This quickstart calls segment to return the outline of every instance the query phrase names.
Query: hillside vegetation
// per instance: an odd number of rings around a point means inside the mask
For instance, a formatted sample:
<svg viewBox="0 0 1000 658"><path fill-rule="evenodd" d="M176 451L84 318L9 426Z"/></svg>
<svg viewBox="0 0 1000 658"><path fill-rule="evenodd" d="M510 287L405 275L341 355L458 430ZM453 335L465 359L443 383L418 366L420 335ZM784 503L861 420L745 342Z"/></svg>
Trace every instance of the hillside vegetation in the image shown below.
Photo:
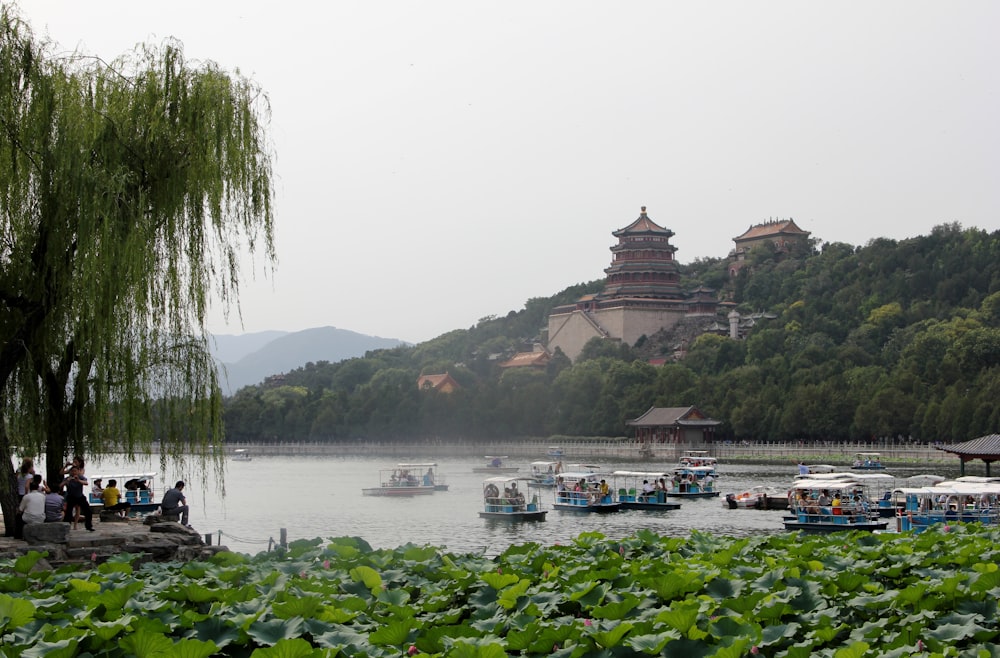
<svg viewBox="0 0 1000 658"><path fill-rule="evenodd" d="M921 441L960 441L1000 431L1000 233L949 225L937 226L930 235L904 240L877 239L862 247L834 242L780 257L763 249L751 253L751 265L730 281L724 259L704 259L681 267L685 290L706 284L744 313L765 312L775 318L758 324L743 341L705 333L687 343L685 356L657 368L647 363L651 356L671 356L686 337L671 331L643 338L634 347L611 341L592 340L575 364L558 352L545 371L501 370L497 363L541 338L551 308L603 288L603 280L576 285L548 298L529 299L521 311L481 320L472 328L456 330L419 345L378 351L337 363L315 362L286 374L283 387L247 386L226 402L227 438L240 441L381 439L410 440L565 435L626 435L626 422L654 406L696 406L722 422L719 438L828 440L903 437ZM451 395L417 390L418 375L448 372L462 387Z"/></svg>

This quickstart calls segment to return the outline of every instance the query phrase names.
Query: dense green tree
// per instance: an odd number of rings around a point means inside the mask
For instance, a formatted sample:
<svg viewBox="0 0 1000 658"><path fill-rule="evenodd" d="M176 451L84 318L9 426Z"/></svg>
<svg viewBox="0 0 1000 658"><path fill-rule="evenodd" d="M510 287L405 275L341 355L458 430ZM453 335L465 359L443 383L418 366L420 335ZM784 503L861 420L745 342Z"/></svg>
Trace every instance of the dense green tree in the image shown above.
<svg viewBox="0 0 1000 658"><path fill-rule="evenodd" d="M52 45L39 41L10 5L0 8L0 248L0 449L10 456L13 442L26 454L46 453L47 478L54 481L69 452L91 455L149 449L155 431L165 457L208 456L223 437L216 370L207 348L205 317L210 298L225 305L237 298L240 250L262 250L272 258L271 157L265 139L266 97L246 79L222 71L211 62L189 65L177 43L142 48L109 64L92 57L54 57ZM13 519L13 500L6 486L0 498L5 516ZM5 480L13 477L9 460L0 460Z"/></svg>

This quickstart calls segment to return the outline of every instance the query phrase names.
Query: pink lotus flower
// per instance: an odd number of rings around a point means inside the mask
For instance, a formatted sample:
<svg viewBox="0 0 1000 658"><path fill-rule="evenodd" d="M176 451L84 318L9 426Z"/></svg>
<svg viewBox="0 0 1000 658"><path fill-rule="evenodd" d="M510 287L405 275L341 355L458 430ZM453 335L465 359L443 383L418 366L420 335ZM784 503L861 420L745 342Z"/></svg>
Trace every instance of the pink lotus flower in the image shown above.
<svg viewBox="0 0 1000 658"><path fill-rule="evenodd" d="M300 577L304 579L308 578L307 577L307 574L304 570L300 572Z"/></svg>
<svg viewBox="0 0 1000 658"><path fill-rule="evenodd" d="M759 654L759 649L757 645L753 645L750 650L751 655L755 655Z"/></svg>
<svg viewBox="0 0 1000 658"><path fill-rule="evenodd" d="M924 643L919 638L916 645L918 651L924 651Z"/></svg>
<svg viewBox="0 0 1000 658"><path fill-rule="evenodd" d="M592 620L588 618L586 619L584 619L584 625L590 627L588 626L592 626Z"/></svg>
<svg viewBox="0 0 1000 658"><path fill-rule="evenodd" d="M323 565L323 566L325 569L329 569L330 568L330 564L329 560L324 560Z"/></svg>
<svg viewBox="0 0 1000 658"><path fill-rule="evenodd" d="M409 649L408 650L408 655L411 656L415 655L418 651L417 647L414 645L410 645Z"/></svg>
<svg viewBox="0 0 1000 658"><path fill-rule="evenodd" d="M559 650L559 645L554 643L552 651L555 652Z"/></svg>
<svg viewBox="0 0 1000 658"><path fill-rule="evenodd" d="M92 562L96 562L97 560L97 554L96 552L92 552L91 556L91 560Z"/></svg>
<svg viewBox="0 0 1000 658"><path fill-rule="evenodd" d="M498 567L497 570L498 575L502 575L503 574L502 569L501 567Z"/></svg>
<svg viewBox="0 0 1000 658"><path fill-rule="evenodd" d="M950 525L946 525L943 527L943 531L946 533L950 531Z"/></svg>
<svg viewBox="0 0 1000 658"><path fill-rule="evenodd" d="M620 546L619 549L619 554L624 557L625 553L625 551L624 546Z"/></svg>

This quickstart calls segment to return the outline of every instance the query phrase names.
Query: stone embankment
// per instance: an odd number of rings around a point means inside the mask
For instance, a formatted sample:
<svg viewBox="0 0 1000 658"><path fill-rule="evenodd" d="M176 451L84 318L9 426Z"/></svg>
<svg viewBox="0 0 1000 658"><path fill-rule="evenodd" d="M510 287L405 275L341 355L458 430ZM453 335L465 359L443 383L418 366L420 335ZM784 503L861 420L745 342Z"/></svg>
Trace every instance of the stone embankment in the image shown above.
<svg viewBox="0 0 1000 658"><path fill-rule="evenodd" d="M204 559L220 551L229 550L223 546L210 546L198 532L167 518L151 515L142 520L134 518L118 518L101 521L95 518L93 532L86 530L81 521L75 530L70 523L49 523L26 525L23 540L0 536L0 559L16 558L30 551L46 552L45 564L53 568L66 564L87 565L100 563L117 554L127 553L135 556L137 561L187 561Z"/></svg>
<svg viewBox="0 0 1000 658"><path fill-rule="evenodd" d="M551 437L547 439L524 438L490 442L425 440L414 441L281 442L264 444L244 443L227 443L229 450L246 449L253 455L363 456L402 460L415 458L430 459L499 455L536 460L546 459L552 448L561 449L563 462L608 459L674 463L687 450L707 450L718 459L730 462L793 463L801 460L810 463L851 464L857 452L880 452L883 462L903 462L910 465L931 464L957 465L959 459L932 444L906 441L834 442L803 442L799 441L771 442L658 443L646 444L624 437Z"/></svg>

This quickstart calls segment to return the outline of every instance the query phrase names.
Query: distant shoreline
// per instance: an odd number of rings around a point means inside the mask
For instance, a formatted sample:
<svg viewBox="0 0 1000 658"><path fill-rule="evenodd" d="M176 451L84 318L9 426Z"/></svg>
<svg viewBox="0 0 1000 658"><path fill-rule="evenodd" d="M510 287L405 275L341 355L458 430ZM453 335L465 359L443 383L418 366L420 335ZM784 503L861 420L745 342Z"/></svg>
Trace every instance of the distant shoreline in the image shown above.
<svg viewBox="0 0 1000 658"><path fill-rule="evenodd" d="M254 456L322 455L365 456L439 459L449 457L484 457L490 454L535 461L548 460L570 462L598 458L673 463L687 450L706 450L721 461L778 464L800 462L850 466L857 452L879 452L885 465L960 465L957 457L927 444L845 443L802 444L795 442L784 442L692 444L643 444L628 438L586 438L523 439L491 442L415 441L284 442L266 443L233 442L225 444L228 452L246 448ZM547 455L552 447L562 448L562 458ZM983 463L969 462L968 468L978 471Z"/></svg>

